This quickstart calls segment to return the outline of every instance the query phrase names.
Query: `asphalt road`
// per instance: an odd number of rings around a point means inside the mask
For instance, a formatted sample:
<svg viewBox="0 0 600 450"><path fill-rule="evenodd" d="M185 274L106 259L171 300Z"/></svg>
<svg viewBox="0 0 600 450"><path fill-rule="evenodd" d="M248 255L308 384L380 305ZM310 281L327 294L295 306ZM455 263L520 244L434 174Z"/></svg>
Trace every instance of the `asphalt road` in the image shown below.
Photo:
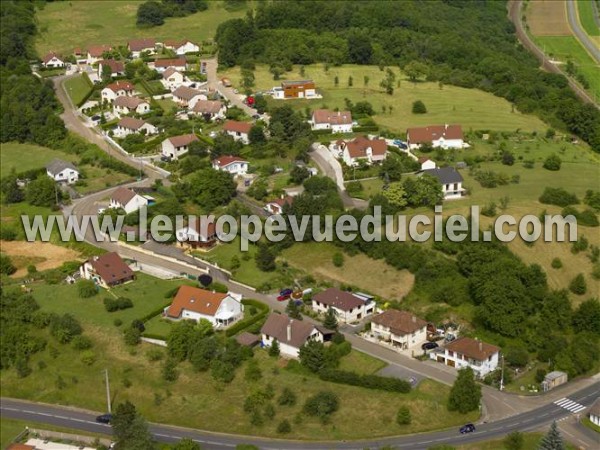
<svg viewBox="0 0 600 450"><path fill-rule="evenodd" d="M583 45L591 56L595 59L596 63L600 63L600 50L597 45L593 42L581 27L579 22L577 18L577 14L576 10L577 6L574 0L567 0L567 13L569 24L573 32L582 45Z"/></svg>
<svg viewBox="0 0 600 450"><path fill-rule="evenodd" d="M200 443L207 449L227 449L243 443L256 445L262 449L331 449L358 450L366 448L379 448L383 446L392 446L397 449L405 449L418 450L441 444L457 445L499 438L513 431L530 431L542 428L553 422L571 415L568 411L552 403L531 411L492 423L479 425L474 433L461 435L456 428L444 431L387 438L348 442L342 441L312 442L257 438L249 436L238 436L213 433L164 425L151 424L150 429L157 441L172 443L184 438L190 438ZM111 434L111 427L96 423L95 416L102 413L2 398L0 404L0 412L3 417L23 420L27 420L89 432ZM600 395L600 381L569 396L573 400L585 406L590 406Z"/></svg>

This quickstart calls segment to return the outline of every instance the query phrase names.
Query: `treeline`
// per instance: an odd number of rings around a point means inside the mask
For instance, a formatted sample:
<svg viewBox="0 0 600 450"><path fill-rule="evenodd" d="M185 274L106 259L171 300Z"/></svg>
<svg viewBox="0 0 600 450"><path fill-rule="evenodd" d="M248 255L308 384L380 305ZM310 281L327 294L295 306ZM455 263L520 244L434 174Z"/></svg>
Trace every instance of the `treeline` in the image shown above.
<svg viewBox="0 0 600 450"><path fill-rule="evenodd" d="M288 70L292 64L304 65L319 62L334 65L349 63L399 67L404 70L416 62L423 62L427 80L487 91L512 101L521 112L537 114L555 127L564 127L590 144L596 151L600 151L600 113L594 106L582 104L570 89L566 77L541 71L535 58L517 43L513 24L508 21L505 2L489 2L441 1L421 2L415 1L386 2L315 2L311 1L259 2L254 14L242 19L233 19L220 25L216 33L220 64L227 67L252 62L259 62Z"/></svg>
<svg viewBox="0 0 600 450"><path fill-rule="evenodd" d="M168 17L182 17L208 9L208 4L206 0L163 0L160 2L153 0L140 4L137 13L137 25L148 27L158 26L164 24L164 19Z"/></svg>

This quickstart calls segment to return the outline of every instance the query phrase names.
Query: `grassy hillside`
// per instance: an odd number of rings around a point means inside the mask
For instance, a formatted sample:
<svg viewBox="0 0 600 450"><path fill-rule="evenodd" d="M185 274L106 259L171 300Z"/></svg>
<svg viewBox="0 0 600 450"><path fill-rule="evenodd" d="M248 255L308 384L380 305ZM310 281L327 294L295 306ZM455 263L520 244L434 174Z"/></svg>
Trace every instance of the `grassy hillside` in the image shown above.
<svg viewBox="0 0 600 450"><path fill-rule="evenodd" d="M300 73L300 66L294 66L294 70L283 75L282 79L294 80L305 78L313 79L324 99L310 100L297 100L285 102L300 110L307 108L315 109L324 106L331 108L344 108L345 98L349 98L352 102L369 101L378 114L373 119L381 126L396 132L405 132L407 127L443 123L461 123L464 129L487 129L507 131L514 131L518 129L530 131L542 131L548 127L535 116L522 114L515 110L509 102L503 99L476 89L466 89L453 86L441 86L436 83L423 82L411 83L397 68L393 68L399 82L391 96L384 93L379 86L386 73L375 66L346 65L338 67L330 67L326 72L323 65L311 65L305 67L304 77ZM255 90L265 90L279 85L281 81L275 81L266 66L257 66L255 73ZM222 76L228 76L236 86L240 86L241 78L239 66L222 72ZM429 113L420 115L411 114L412 104L416 100L423 100ZM369 79L365 88L364 79L366 75ZM337 88L335 84L336 75L339 82ZM350 76L353 86L348 87ZM386 113L381 110L385 105ZM279 101L273 104L284 104Z"/></svg>
<svg viewBox="0 0 600 450"><path fill-rule="evenodd" d="M78 158L74 155L67 154L63 152L31 144L11 142L1 144L0 149L0 176L4 176L10 173L13 167L18 172L28 171L27 170L40 168L55 158L65 160L74 161Z"/></svg>
<svg viewBox="0 0 600 450"><path fill-rule="evenodd" d="M200 42L207 39L212 39L219 24L223 21L245 15L245 9L229 13L224 9L222 2L210 2L207 10L186 17L166 19L165 24L159 27L141 29L136 27L136 11L141 1L118 1L112 0L100 1L96 0L88 1L77 0L71 1L46 3L37 13L38 25L40 32L35 45L39 55L43 55L49 51L55 51L62 54L70 54L75 46L85 48L89 45L105 43L115 45L125 45L130 38L153 37L159 39L180 39L185 38Z"/></svg>

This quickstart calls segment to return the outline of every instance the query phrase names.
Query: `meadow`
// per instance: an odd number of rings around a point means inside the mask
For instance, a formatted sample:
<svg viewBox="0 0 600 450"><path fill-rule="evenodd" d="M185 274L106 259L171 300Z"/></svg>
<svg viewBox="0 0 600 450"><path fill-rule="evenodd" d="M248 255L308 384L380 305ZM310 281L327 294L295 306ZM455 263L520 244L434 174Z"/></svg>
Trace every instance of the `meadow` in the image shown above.
<svg viewBox="0 0 600 450"><path fill-rule="evenodd" d="M578 1L576 2L578 10L579 20L586 33L593 39L598 43L600 43L600 38L597 37L600 36L600 29L596 23L594 19L594 9L592 3L593 0L587 1Z"/></svg>
<svg viewBox="0 0 600 450"><path fill-rule="evenodd" d="M55 2L42 4L36 15L39 31L36 42L36 49L39 55L43 55L50 51L54 51L60 54L71 54L76 46L85 49L90 45L107 44L115 46L126 45L128 40L136 38L152 37L158 40L173 39L189 39L199 43L213 38L219 24L224 21L245 15L246 10L242 9L231 12L225 10L222 2L210 1L208 10L180 18L167 18L163 26L150 28L137 28L136 23L136 15L138 7L143 1L92 0L92 1L75 0L67 2Z"/></svg>
<svg viewBox="0 0 600 450"><path fill-rule="evenodd" d="M60 159L73 162L77 160L76 156L59 151L36 145L27 143L8 142L0 144L0 176L3 177L9 174L13 169L18 173L34 169L41 168L54 159Z"/></svg>
<svg viewBox="0 0 600 450"><path fill-rule="evenodd" d="M63 84L64 88L71 99L72 103L76 107L86 98L92 89L89 80L86 75L77 75L64 81Z"/></svg>

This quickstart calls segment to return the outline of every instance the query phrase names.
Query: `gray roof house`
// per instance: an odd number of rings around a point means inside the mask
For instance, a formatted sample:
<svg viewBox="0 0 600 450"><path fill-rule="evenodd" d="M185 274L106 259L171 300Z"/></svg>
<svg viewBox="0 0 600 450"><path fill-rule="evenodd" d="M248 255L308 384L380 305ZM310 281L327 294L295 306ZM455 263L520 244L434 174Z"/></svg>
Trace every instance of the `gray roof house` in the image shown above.
<svg viewBox="0 0 600 450"><path fill-rule="evenodd" d="M53 179L57 182L71 184L76 182L79 177L79 173L76 167L71 163L67 161L55 159L46 165L46 169L47 175Z"/></svg>
<svg viewBox="0 0 600 450"><path fill-rule="evenodd" d="M426 174L437 178L441 185L445 200L463 197L465 189L462 188L463 179L462 175L453 167L438 167L438 168L423 170L420 174Z"/></svg>

